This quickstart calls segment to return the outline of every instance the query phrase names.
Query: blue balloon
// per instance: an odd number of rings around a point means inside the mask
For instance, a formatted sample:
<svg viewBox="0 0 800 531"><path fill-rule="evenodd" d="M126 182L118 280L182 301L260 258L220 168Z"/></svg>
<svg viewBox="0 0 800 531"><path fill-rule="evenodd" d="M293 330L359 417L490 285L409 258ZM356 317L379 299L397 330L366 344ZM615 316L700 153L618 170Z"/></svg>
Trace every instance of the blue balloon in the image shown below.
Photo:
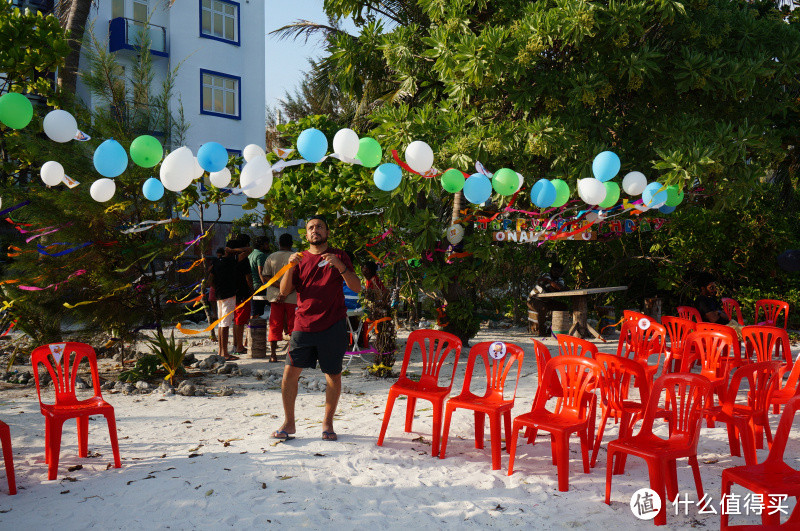
<svg viewBox="0 0 800 531"><path fill-rule="evenodd" d="M327 153L328 147L328 142L323 132L314 128L310 128L301 132L297 140L297 148L300 155L306 160L313 163L317 163L321 161Z"/></svg>
<svg viewBox="0 0 800 531"><path fill-rule="evenodd" d="M99 173L105 177L112 178L118 176L124 172L128 164L128 158L127 153L120 143L112 139L108 139L98 146L94 153L93 158L94 167Z"/></svg>
<svg viewBox="0 0 800 531"><path fill-rule="evenodd" d="M548 179L539 179L534 185L531 190L530 197L531 195L531 200L538 208L546 208L550 206L555 202L557 194L555 187Z"/></svg>
<svg viewBox="0 0 800 531"><path fill-rule="evenodd" d="M206 171L211 173L220 171L225 168L228 162L228 153L224 146L216 142L207 142L200 147L197 153L198 164Z"/></svg>
<svg viewBox="0 0 800 531"><path fill-rule="evenodd" d="M621 163L619 157L614 153L610 151L605 151L598 154L594 159L592 165L593 176L602 182L605 182L615 177L621 168Z"/></svg>
<svg viewBox="0 0 800 531"><path fill-rule="evenodd" d="M392 191L400 184L402 177L402 170L397 164L391 163L384 163L377 167L374 172L374 183L380 190L387 191Z"/></svg>
<svg viewBox="0 0 800 531"><path fill-rule="evenodd" d="M463 192L466 198L470 203L477 204L482 204L488 200L492 191L492 185L490 180L484 175L479 173L474 173L464 182Z"/></svg>
<svg viewBox="0 0 800 531"><path fill-rule="evenodd" d="M144 182L142 187L143 195L150 201L158 201L163 197L164 193L164 187L160 180L151 177Z"/></svg>
<svg viewBox="0 0 800 531"><path fill-rule="evenodd" d="M646 186L642 194L642 199L645 206L652 207L663 204L668 200L668 195L665 186L658 182L652 182Z"/></svg>
<svg viewBox="0 0 800 531"><path fill-rule="evenodd" d="M659 209L660 212L664 214L670 214L674 212L676 208L675 206L662 205Z"/></svg>

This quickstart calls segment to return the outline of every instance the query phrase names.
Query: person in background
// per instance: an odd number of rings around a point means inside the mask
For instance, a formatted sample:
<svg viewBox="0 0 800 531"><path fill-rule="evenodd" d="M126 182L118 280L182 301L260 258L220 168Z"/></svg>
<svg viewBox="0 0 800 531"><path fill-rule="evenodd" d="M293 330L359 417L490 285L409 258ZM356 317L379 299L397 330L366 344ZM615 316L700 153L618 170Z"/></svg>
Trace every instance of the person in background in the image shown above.
<svg viewBox="0 0 800 531"><path fill-rule="evenodd" d="M236 282L237 258L231 247L237 245L235 241L229 241L227 247L223 249L223 256L213 264L208 279L215 292L218 318L222 319L218 325L218 352L224 359L229 359L228 346L229 329L233 323L233 314L236 304Z"/></svg>
<svg viewBox="0 0 800 531"><path fill-rule="evenodd" d="M269 362L277 362L277 342L283 340L285 334L292 334L296 307L296 292L293 291L287 295L281 295L279 283L275 283L266 289L267 299L270 303L270 310L267 339L270 343L271 356ZM279 237L279 250L269 255L265 261L260 273L261 283L266 283L282 268L287 264L292 253L293 240L291 234L285 233Z"/></svg>
<svg viewBox="0 0 800 531"><path fill-rule="evenodd" d="M729 318L723 308L717 293L717 287L716 282L713 276L706 271L698 275L697 282L700 289L700 294L695 301L695 307L699 312L704 322L712 323L730 326L740 332L742 326Z"/></svg>
<svg viewBox="0 0 800 531"><path fill-rule="evenodd" d="M378 267L374 261L367 261L361 268L361 273L365 280L365 290L376 289L382 292L386 292L386 288L383 283L377 275Z"/></svg>
<svg viewBox="0 0 800 531"><path fill-rule="evenodd" d="M237 265L234 277L236 288L236 307L233 320L233 340L236 354L246 354L246 349L244 343L244 328L248 324L251 314L250 301L244 303L252 294L252 282L250 266L248 258L253 249L249 246L250 236L242 234L231 244L236 246L230 250L236 257ZM228 359L238 359L234 356L229 355Z"/></svg>
<svg viewBox="0 0 800 531"><path fill-rule="evenodd" d="M261 278L261 270L267 258L268 254L269 240L264 236L260 236L254 239L252 252L248 255L248 260L251 270L251 275L254 292L264 284ZM264 296L264 293L258 293L259 301L255 298L251 301L252 313L252 317L260 317L264 312L266 305L266 299L262 300L259 298Z"/></svg>
<svg viewBox="0 0 800 531"><path fill-rule="evenodd" d="M534 288L530 293L527 301L527 305L532 315L530 319L531 333L543 337L549 336L551 332L548 328L545 323L549 316L554 311L566 311L568 308L565 303L549 298L537 298L540 293L563 291L565 290L565 284L562 277L564 270L563 265L557 261L551 264L549 272L541 275L538 279Z"/></svg>

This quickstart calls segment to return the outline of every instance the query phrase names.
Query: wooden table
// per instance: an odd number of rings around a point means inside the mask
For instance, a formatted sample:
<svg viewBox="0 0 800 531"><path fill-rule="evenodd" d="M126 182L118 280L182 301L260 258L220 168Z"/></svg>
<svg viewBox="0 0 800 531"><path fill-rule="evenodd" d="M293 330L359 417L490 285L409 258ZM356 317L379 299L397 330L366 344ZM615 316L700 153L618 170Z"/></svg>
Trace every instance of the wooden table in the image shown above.
<svg viewBox="0 0 800 531"><path fill-rule="evenodd" d="M601 335L592 327L587 323L588 311L588 296L596 294L628 290L628 286L615 286L613 287L593 288L567 291L547 292L538 294L534 291L529 295L532 297L544 298L553 297L575 297L575 302L572 313L573 317L573 323L568 334L583 338L587 337L590 333L595 337L599 339L603 339Z"/></svg>

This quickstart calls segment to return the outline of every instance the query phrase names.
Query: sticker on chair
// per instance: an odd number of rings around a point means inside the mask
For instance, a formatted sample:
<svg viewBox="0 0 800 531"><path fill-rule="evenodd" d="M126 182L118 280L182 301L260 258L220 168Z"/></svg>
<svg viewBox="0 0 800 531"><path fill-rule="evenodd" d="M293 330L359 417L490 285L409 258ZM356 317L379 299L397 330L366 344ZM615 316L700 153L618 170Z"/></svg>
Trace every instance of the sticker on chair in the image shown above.
<svg viewBox="0 0 800 531"><path fill-rule="evenodd" d="M56 344L50 344L49 346L51 353L57 364L60 363L65 351L66 343L60 343Z"/></svg>
<svg viewBox="0 0 800 531"><path fill-rule="evenodd" d="M492 358L496 360L500 360L504 358L506 354L507 350L505 343L497 341L499 342L493 342L490 346L489 353Z"/></svg>
<svg viewBox="0 0 800 531"><path fill-rule="evenodd" d="M641 318L638 322L638 327L642 329L642 330L646 330L650 328L650 324L651 324L650 320L645 318Z"/></svg>

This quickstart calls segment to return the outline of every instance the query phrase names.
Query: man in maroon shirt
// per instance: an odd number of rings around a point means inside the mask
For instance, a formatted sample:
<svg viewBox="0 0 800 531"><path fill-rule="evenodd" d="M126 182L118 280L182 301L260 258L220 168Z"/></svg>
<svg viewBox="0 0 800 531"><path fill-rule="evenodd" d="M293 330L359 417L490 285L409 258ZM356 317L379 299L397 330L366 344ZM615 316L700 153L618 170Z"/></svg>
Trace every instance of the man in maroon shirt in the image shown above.
<svg viewBox="0 0 800 531"><path fill-rule="evenodd" d="M282 381L282 396L285 415L284 423L271 437L279 439L289 439L295 432L295 404L298 391L298 381L303 368L315 368L318 362L327 382L325 400L322 439L336 441L337 437L333 427L333 420L341 390L342 363L347 346L346 310L342 288L343 281L356 293L360 292L361 284L346 253L328 246L328 224L323 216L313 216L306 222L306 237L310 245L309 251L294 253L288 260L294 266L282 277L280 290L282 297L294 291L298 294L294 325Z"/></svg>

